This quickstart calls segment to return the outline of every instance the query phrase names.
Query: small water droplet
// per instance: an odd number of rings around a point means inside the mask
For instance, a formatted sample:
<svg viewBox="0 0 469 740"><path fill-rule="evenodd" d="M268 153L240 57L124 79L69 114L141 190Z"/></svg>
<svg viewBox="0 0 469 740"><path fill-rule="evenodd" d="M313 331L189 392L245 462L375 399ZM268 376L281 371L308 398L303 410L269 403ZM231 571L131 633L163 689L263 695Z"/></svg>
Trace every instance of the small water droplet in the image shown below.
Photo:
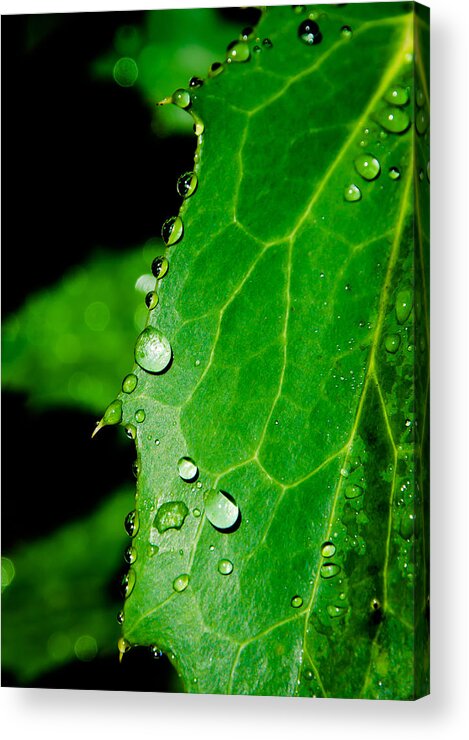
<svg viewBox="0 0 469 740"><path fill-rule="evenodd" d="M121 610L117 613L116 617L118 624L122 625L123 624L125 620L125 616L123 611Z"/></svg>
<svg viewBox="0 0 469 740"><path fill-rule="evenodd" d="M190 577L188 574L182 574L176 578L173 582L173 589L179 593L185 591L189 583Z"/></svg>
<svg viewBox="0 0 469 740"><path fill-rule="evenodd" d="M192 482L197 478L198 474L198 468L192 458L188 457L181 457L177 462L179 476L186 482Z"/></svg>
<svg viewBox="0 0 469 740"><path fill-rule="evenodd" d="M176 243L182 238L183 234L183 223L180 217L177 216L168 218L162 225L161 234L163 240L167 246L171 246Z"/></svg>
<svg viewBox="0 0 469 740"><path fill-rule="evenodd" d="M399 334L391 334L386 336L384 342L386 351L389 353L394 354L398 351L399 347L400 347L401 339Z"/></svg>
<svg viewBox="0 0 469 740"><path fill-rule="evenodd" d="M406 419L405 422L405 426L408 428L412 426L412 421L410 419Z"/></svg>
<svg viewBox="0 0 469 740"><path fill-rule="evenodd" d="M346 487L345 492L345 497L348 499L354 499L360 497L364 493L363 489L360 485L356 484L351 484Z"/></svg>
<svg viewBox="0 0 469 740"><path fill-rule="evenodd" d="M350 184L345 188L344 193L344 199L348 202L356 202L361 200L362 195L360 189L354 184Z"/></svg>
<svg viewBox="0 0 469 740"><path fill-rule="evenodd" d="M215 549L214 545L210 545L209 547L209 551L213 552Z"/></svg>
<svg viewBox="0 0 469 740"><path fill-rule="evenodd" d="M379 124L387 131L391 133L404 133L408 128L410 124L410 119L408 114L404 109L392 107L388 107L383 109L376 114L376 118Z"/></svg>
<svg viewBox="0 0 469 740"><path fill-rule="evenodd" d="M155 445L158 446L160 445L160 441L159 439L155 439Z"/></svg>
<svg viewBox="0 0 469 740"><path fill-rule="evenodd" d="M157 305L159 301L159 299L158 295L156 291L149 291L146 295L145 299L145 303L147 307L149 310L153 310Z"/></svg>
<svg viewBox="0 0 469 740"><path fill-rule="evenodd" d="M419 135L423 135L427 131L429 124L429 117L426 108L421 108L417 113L416 117L415 122L416 129Z"/></svg>
<svg viewBox="0 0 469 740"><path fill-rule="evenodd" d="M197 120L194 124L193 126L193 130L196 135L197 136L201 136L203 133L205 129L205 125L204 124L201 120Z"/></svg>
<svg viewBox="0 0 469 740"><path fill-rule="evenodd" d="M135 389L138 383L138 379L136 375L131 373L126 375L122 383L122 391L128 394L132 393Z"/></svg>
<svg viewBox="0 0 469 740"><path fill-rule="evenodd" d="M190 78L189 83L189 87L192 88L197 88L202 86L203 84L203 80L195 76L194 76Z"/></svg>
<svg viewBox="0 0 469 740"><path fill-rule="evenodd" d="M135 572L132 568L123 576L121 583L121 591L123 598L127 599L131 594L134 588L136 580L136 576Z"/></svg>
<svg viewBox="0 0 469 740"><path fill-rule="evenodd" d="M195 191L197 187L198 181L197 175L193 172L186 172L178 178L176 187L179 195L183 198L189 198Z"/></svg>
<svg viewBox="0 0 469 740"><path fill-rule="evenodd" d="M246 41L250 38L249 37L253 34L253 28L251 27L245 27L241 32L240 36L241 40Z"/></svg>
<svg viewBox="0 0 469 740"><path fill-rule="evenodd" d="M336 618L345 616L348 610L348 608L344 606L328 605L326 610L328 614L331 618Z"/></svg>
<svg viewBox="0 0 469 740"><path fill-rule="evenodd" d="M247 62L250 57L250 52L249 45L244 41L233 41L228 45L227 50L227 56L226 60L228 63L235 62Z"/></svg>
<svg viewBox="0 0 469 740"><path fill-rule="evenodd" d="M353 35L353 32L351 27L347 25L345 25L341 27L340 32L341 37L347 40L351 39Z"/></svg>
<svg viewBox="0 0 469 740"><path fill-rule="evenodd" d="M145 421L146 415L144 409L138 409L135 413L135 418L138 423L142 423Z"/></svg>
<svg viewBox="0 0 469 740"><path fill-rule="evenodd" d="M219 62L213 62L209 69L209 77L215 77L221 74L224 70L223 64Z"/></svg>
<svg viewBox="0 0 469 740"><path fill-rule="evenodd" d="M273 42L268 38L264 38L262 42L263 47L269 49L273 48Z"/></svg>
<svg viewBox="0 0 469 740"><path fill-rule="evenodd" d="M187 516L189 515L189 511L185 503L181 501L165 502L159 508L154 519L154 525L161 534L169 529L181 529Z"/></svg>
<svg viewBox="0 0 469 740"><path fill-rule="evenodd" d="M104 414L103 419L103 425L112 425L119 424L122 420L122 402L119 400L115 400L108 406Z"/></svg>
<svg viewBox="0 0 469 740"><path fill-rule="evenodd" d="M153 659L158 660L163 656L163 653L161 649L156 645L152 645L151 647L150 645L151 656L152 654Z"/></svg>
<svg viewBox="0 0 469 740"><path fill-rule="evenodd" d="M169 265L167 258L161 256L157 256L153 261L151 266L151 270L155 278L160 279L164 277L168 271Z"/></svg>
<svg viewBox="0 0 469 740"><path fill-rule="evenodd" d="M331 557L335 554L336 550L335 546L332 542L328 541L324 543L323 544L321 548L321 553L322 557L326 558L330 558Z"/></svg>
<svg viewBox="0 0 469 740"><path fill-rule="evenodd" d="M405 540L410 540L414 533L414 529L415 521L413 515L404 514L401 519L400 523L399 532L401 537Z"/></svg>
<svg viewBox="0 0 469 740"><path fill-rule="evenodd" d="M396 298L396 303L395 307L396 313L396 317L399 324L404 324L409 317L412 310L413 302L413 297L411 289L405 289L398 292Z"/></svg>
<svg viewBox="0 0 469 740"><path fill-rule="evenodd" d="M130 57L121 57L115 64L113 70L113 77L116 83L122 87L132 87L137 80L139 71L136 61Z"/></svg>
<svg viewBox="0 0 469 740"><path fill-rule="evenodd" d="M139 475L139 469L140 471L138 460L135 460L132 464L132 472L135 478L137 479Z"/></svg>
<svg viewBox="0 0 469 740"><path fill-rule="evenodd" d="M297 595L296 595L294 596L293 596L290 603L293 608L300 608L303 604L303 600L301 596Z"/></svg>
<svg viewBox="0 0 469 740"><path fill-rule="evenodd" d="M159 546L150 544L147 549L148 558L149 557L151 558L158 554L159 550Z"/></svg>
<svg viewBox="0 0 469 740"><path fill-rule="evenodd" d="M389 178L393 180L396 180L400 179L400 171L397 167L393 166L389 168L388 174Z"/></svg>
<svg viewBox="0 0 469 740"><path fill-rule="evenodd" d="M322 40L322 35L319 28L318 24L313 20L307 19L301 23L298 29L298 36L302 42L309 46L315 45L319 44Z"/></svg>
<svg viewBox="0 0 469 740"><path fill-rule="evenodd" d="M125 429L127 437L134 440L136 437L136 427L132 424L128 424Z"/></svg>
<svg viewBox="0 0 469 740"><path fill-rule="evenodd" d="M228 575L232 573L233 569L233 564L230 560L226 559L221 559L218 563L218 570L220 574L224 575Z"/></svg>
<svg viewBox="0 0 469 740"><path fill-rule="evenodd" d="M387 91L384 97L384 100L389 103L398 106L402 106L407 104L409 100L409 93L407 89L403 87L398 85L394 85Z"/></svg>
<svg viewBox="0 0 469 740"><path fill-rule="evenodd" d="M341 570L340 566L334 563L324 563L320 568L320 573L321 577L325 579L329 579L335 577Z"/></svg>
<svg viewBox="0 0 469 740"><path fill-rule="evenodd" d="M139 516L137 510L132 510L134 511L129 512L126 517L124 523L125 530L130 537L135 537L138 532L139 528Z"/></svg>
<svg viewBox="0 0 469 740"><path fill-rule="evenodd" d="M158 330L151 326L147 326L141 333L137 339L134 352L135 360L140 367L148 372L155 373L159 373L166 369L170 362L172 354L171 345L165 336Z"/></svg>
<svg viewBox="0 0 469 740"><path fill-rule="evenodd" d="M314 674L312 670L308 668L309 669L305 669L303 673L303 677L306 681L310 681L314 678Z"/></svg>
<svg viewBox="0 0 469 740"><path fill-rule="evenodd" d="M136 561L137 557L137 552L136 548L132 545L129 545L126 549L124 553L124 561L130 565L134 563Z"/></svg>
<svg viewBox="0 0 469 740"><path fill-rule="evenodd" d="M253 52L257 54L261 52L262 49L261 48L259 45L255 45L253 48Z"/></svg>
<svg viewBox="0 0 469 740"><path fill-rule="evenodd" d="M227 492L215 490L210 490L204 493L205 505L205 513L209 521L216 529L223 530L229 529L235 525L238 520L240 513L236 502L232 496Z"/></svg>
<svg viewBox="0 0 469 740"><path fill-rule="evenodd" d="M194 517L199 518L201 514L200 510L198 508L194 508L192 512Z"/></svg>
<svg viewBox="0 0 469 740"><path fill-rule="evenodd" d="M370 181L376 179L380 173L380 165L378 160L370 153L363 153L357 157L354 161L355 168L358 174L366 180Z"/></svg>
<svg viewBox="0 0 469 740"><path fill-rule="evenodd" d="M177 89L173 94L171 99L172 103L181 108L186 109L191 105L191 98L190 94L187 90L183 89Z"/></svg>

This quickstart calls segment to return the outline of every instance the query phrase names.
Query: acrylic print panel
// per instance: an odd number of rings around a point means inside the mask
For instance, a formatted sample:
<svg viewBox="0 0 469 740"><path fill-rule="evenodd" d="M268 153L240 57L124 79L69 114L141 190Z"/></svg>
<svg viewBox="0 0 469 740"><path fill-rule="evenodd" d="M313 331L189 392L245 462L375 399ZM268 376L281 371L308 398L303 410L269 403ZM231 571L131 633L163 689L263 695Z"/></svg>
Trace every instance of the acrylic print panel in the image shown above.
<svg viewBox="0 0 469 740"><path fill-rule="evenodd" d="M19 495L3 497L8 524L2 562L3 616L3 683L8 685L180 691L208 693L410 700L428 694L428 410L429 12L423 5L403 2L273 7L262 10L190 10L5 18L7 129L10 156L5 169L11 188L6 250L10 277L24 271L25 244L48 244L53 259L38 265L30 280L7 284L3 371L10 439L30 437L27 467L9 442L10 468L23 477ZM12 473L6 471L9 492L19 490ZM41 111L32 127L29 106ZM18 218L26 202L31 219ZM36 494L48 487L48 504ZM95 416L102 417L89 440Z"/></svg>

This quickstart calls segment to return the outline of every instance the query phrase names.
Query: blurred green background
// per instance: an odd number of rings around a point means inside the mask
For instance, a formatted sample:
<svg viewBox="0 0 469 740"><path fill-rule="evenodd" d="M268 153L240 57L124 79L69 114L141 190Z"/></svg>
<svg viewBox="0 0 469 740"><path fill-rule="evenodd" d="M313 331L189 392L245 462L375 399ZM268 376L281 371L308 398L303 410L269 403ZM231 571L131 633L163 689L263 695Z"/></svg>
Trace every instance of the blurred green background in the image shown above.
<svg viewBox="0 0 469 740"><path fill-rule="evenodd" d="M107 429L91 441L92 430L131 367L134 341L145 320L144 297L151 283L150 263L161 247L160 224L180 208L175 186L178 175L192 167L195 140L189 115L173 106L157 109L155 103L194 76L206 77L210 63L223 60L226 45L259 16L254 9L191 10L8 16L2 17L2 179L2 413L2 686L16 686L132 690L180 690L177 678L164 657L156 661L147 647L132 650L119 666L116 645L120 629L115 617L122 603L118 585L126 568L122 554L128 543L122 521L133 507L134 483L131 471L134 452L122 429Z"/></svg>

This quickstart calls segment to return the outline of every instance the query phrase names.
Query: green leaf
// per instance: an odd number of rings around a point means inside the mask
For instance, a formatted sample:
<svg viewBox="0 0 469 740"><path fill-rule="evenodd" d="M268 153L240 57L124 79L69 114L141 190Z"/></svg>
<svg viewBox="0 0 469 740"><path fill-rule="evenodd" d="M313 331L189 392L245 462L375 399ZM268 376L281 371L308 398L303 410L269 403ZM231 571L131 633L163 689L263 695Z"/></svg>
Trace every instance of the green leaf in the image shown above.
<svg viewBox="0 0 469 740"><path fill-rule="evenodd" d="M116 650L119 628L116 619L116 605L110 597L110 586L121 565L125 539L122 521L129 508L132 492L124 490L113 495L88 518L63 527L51 536L23 546L9 554L9 558L2 558L2 668L13 672L22 685L28 685L41 673L58 667L76 658L87 661L98 655L112 654Z"/></svg>
<svg viewBox="0 0 469 740"><path fill-rule="evenodd" d="M24 391L37 407L66 405L99 412L104 402L114 391L116 383L129 365L132 355L130 347L136 332L143 327L146 313L143 298L153 280L148 265L148 255L158 251L162 242L154 238L141 250L118 255L103 251L96 254L87 264L74 268L55 285L31 297L20 311L6 320L2 332L3 370L2 379L4 390Z"/></svg>
<svg viewBox="0 0 469 740"><path fill-rule="evenodd" d="M190 692L412 699L428 692L426 455L428 382L427 270L428 266L428 80L428 18L426 9L408 3L375 3L317 8L313 15L322 36L302 9L268 8L256 34L247 42L251 58L246 64L233 63L192 93L192 116L205 125L196 154L197 191L180 208L181 223L167 228L169 272L158 281L159 302L136 346L136 390L120 396L124 424L133 424L138 454L136 561L130 570L124 636L129 643L156 644L168 653ZM308 35L304 20L318 43L306 44L298 35Z"/></svg>

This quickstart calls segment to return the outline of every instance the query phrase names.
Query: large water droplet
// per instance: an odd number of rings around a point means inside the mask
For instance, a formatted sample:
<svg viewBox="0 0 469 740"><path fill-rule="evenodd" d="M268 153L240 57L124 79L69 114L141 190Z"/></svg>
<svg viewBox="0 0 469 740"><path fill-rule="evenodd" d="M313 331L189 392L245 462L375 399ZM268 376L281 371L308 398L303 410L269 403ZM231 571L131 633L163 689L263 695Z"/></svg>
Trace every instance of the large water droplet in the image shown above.
<svg viewBox="0 0 469 740"><path fill-rule="evenodd" d="M320 572L321 577L325 579L329 579L335 577L341 570L340 566L334 563L326 563L321 565Z"/></svg>
<svg viewBox="0 0 469 740"><path fill-rule="evenodd" d="M409 317L412 310L413 303L413 299L412 290L408 289L405 289L398 292L396 298L396 303L395 307L396 313L396 317L399 324L405 323Z"/></svg>
<svg viewBox="0 0 469 740"><path fill-rule="evenodd" d="M378 160L371 154L367 153L363 153L356 158L354 162L355 168L360 176L367 180L374 180L380 175L380 165Z"/></svg>
<svg viewBox="0 0 469 740"><path fill-rule="evenodd" d="M323 544L321 548L321 553L322 557L326 558L330 558L331 557L335 554L336 550L335 546L332 542L328 541L324 543Z"/></svg>
<svg viewBox="0 0 469 740"><path fill-rule="evenodd" d="M122 420L122 402L119 400L115 400L108 406L104 414L103 419L103 425L112 425L119 424Z"/></svg>
<svg viewBox="0 0 469 740"><path fill-rule="evenodd" d="M136 548L132 545L129 545L126 549L124 553L124 561L130 565L134 563L136 561L137 557L137 552Z"/></svg>
<svg viewBox="0 0 469 740"><path fill-rule="evenodd" d="M121 591L123 598L127 599L131 594L134 588L136 580L136 576L135 571L131 568L124 576L121 582Z"/></svg>
<svg viewBox="0 0 469 740"><path fill-rule="evenodd" d="M154 525L161 534L169 529L175 529L179 530L183 525L185 520L189 513L188 509L184 502L180 501L173 502L166 502L159 507L154 519Z"/></svg>
<svg viewBox="0 0 469 740"><path fill-rule="evenodd" d="M118 641L117 645L119 653L119 662L121 662L122 658L122 656L126 653L131 649L131 645L130 644L125 638L121 637Z"/></svg>
<svg viewBox="0 0 469 740"><path fill-rule="evenodd" d="M233 41L228 45L227 50L227 62L247 62L250 57L250 52L249 45L244 41Z"/></svg>
<svg viewBox="0 0 469 740"><path fill-rule="evenodd" d="M232 573L233 569L233 564L230 560L226 559L221 559L218 563L218 570L220 574L224 575L228 575Z"/></svg>
<svg viewBox="0 0 469 740"><path fill-rule="evenodd" d="M298 36L302 42L309 46L319 44L322 40L322 35L319 28L318 24L313 20L307 19L301 23L298 29Z"/></svg>
<svg viewBox="0 0 469 740"><path fill-rule="evenodd" d="M180 217L176 216L168 219L164 222L161 231L161 235L163 240L168 247L176 243L182 238L183 234L183 223Z"/></svg>
<svg viewBox="0 0 469 740"><path fill-rule="evenodd" d="M156 291L149 291L146 295L145 299L145 303L147 307L149 310L153 310L157 305L159 301L159 299L158 295Z"/></svg>
<svg viewBox="0 0 469 740"><path fill-rule="evenodd" d="M198 474L198 468L194 461L189 457L181 457L178 461L178 472L180 477L187 482L191 482L195 480Z"/></svg>
<svg viewBox="0 0 469 740"><path fill-rule="evenodd" d="M386 351L389 353L394 354L398 351L401 341L400 334L391 334L386 336L384 342Z"/></svg>
<svg viewBox="0 0 469 740"><path fill-rule="evenodd" d="M197 175L193 172L186 172L178 178L176 187L178 193L181 197L186 198L190 197L195 191L197 187L198 181Z"/></svg>
<svg viewBox="0 0 469 740"><path fill-rule="evenodd" d="M161 372L166 369L171 360L172 352L171 345L165 336L158 330L148 325L142 332L137 339L134 352L135 360L140 367L148 372L155 373Z"/></svg>
<svg viewBox="0 0 469 740"><path fill-rule="evenodd" d="M187 90L183 89L177 89L173 94L171 100L172 103L181 108L186 109L191 105L191 98L190 94Z"/></svg>
<svg viewBox="0 0 469 740"><path fill-rule="evenodd" d="M126 517L124 522L124 526L127 533L130 537L135 537L138 532L139 528L139 516L137 510L132 510L134 511L129 512Z"/></svg>
<svg viewBox="0 0 469 740"><path fill-rule="evenodd" d="M344 199L348 202L356 202L360 200L362 196L360 189L355 184L351 184L345 188L344 193Z"/></svg>
<svg viewBox="0 0 469 740"><path fill-rule="evenodd" d="M400 177L400 171L397 167L393 166L389 168L388 175L390 179L394 180L398 180Z"/></svg>
<svg viewBox="0 0 469 740"><path fill-rule="evenodd" d="M155 278L159 279L163 278L166 274L169 267L169 263L166 257L158 256L153 261L151 267L152 272Z"/></svg>
<svg viewBox="0 0 469 740"><path fill-rule="evenodd" d="M209 521L216 529L225 530L229 529L235 525L240 515L239 508L235 500L230 494L223 491L209 490L204 494L205 504L205 513Z"/></svg>
<svg viewBox="0 0 469 740"><path fill-rule="evenodd" d="M402 106L407 104L409 100L409 93L407 89L403 87L398 85L393 85L387 92L384 97L384 100L389 103L398 106Z"/></svg>
<svg viewBox="0 0 469 740"><path fill-rule="evenodd" d="M356 484L351 484L346 487L345 492L345 497L348 499L354 499L360 497L364 493L363 489L360 485Z"/></svg>
<svg viewBox="0 0 469 740"><path fill-rule="evenodd" d="M146 415L144 409L138 409L135 413L135 418L138 423L142 423L145 421Z"/></svg>
<svg viewBox="0 0 469 740"><path fill-rule="evenodd" d="M379 124L387 131L394 133L402 133L406 131L410 124L410 118L406 111L400 108L394 107L388 107L383 109L376 114L376 118Z"/></svg>
<svg viewBox="0 0 469 740"><path fill-rule="evenodd" d="M301 596L297 595L296 595L294 596L293 596L290 603L293 608L300 608L303 604L303 600Z"/></svg>
<svg viewBox="0 0 469 740"><path fill-rule="evenodd" d="M135 389L138 383L138 379L136 375L131 373L126 375L122 383L122 391L128 394L132 393Z"/></svg>
<svg viewBox="0 0 469 740"><path fill-rule="evenodd" d="M187 587L189 583L190 577L188 574L182 574L176 578L173 582L173 589L177 592L183 592Z"/></svg>
<svg viewBox="0 0 469 740"><path fill-rule="evenodd" d="M209 69L209 77L215 77L221 74L224 70L223 64L219 62L213 62Z"/></svg>

